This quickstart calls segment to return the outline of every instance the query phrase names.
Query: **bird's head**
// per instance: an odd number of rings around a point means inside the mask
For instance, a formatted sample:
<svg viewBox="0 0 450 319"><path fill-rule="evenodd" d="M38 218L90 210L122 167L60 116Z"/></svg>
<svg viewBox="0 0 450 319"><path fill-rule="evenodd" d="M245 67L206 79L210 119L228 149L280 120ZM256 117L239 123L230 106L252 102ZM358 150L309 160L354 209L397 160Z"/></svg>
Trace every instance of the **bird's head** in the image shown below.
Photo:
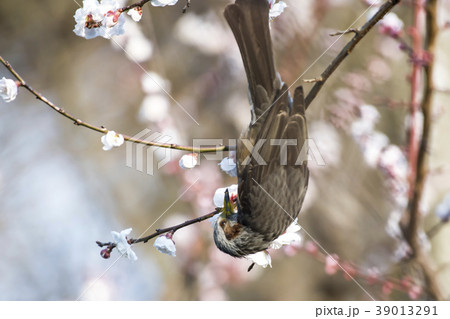
<svg viewBox="0 0 450 319"><path fill-rule="evenodd" d="M230 199L228 188L225 192L223 212L219 216L216 221L214 227L214 240L217 247L222 251L232 256L237 257L241 257L244 255L241 250L238 239L242 231L242 225L237 222L237 213L234 212L233 204Z"/></svg>

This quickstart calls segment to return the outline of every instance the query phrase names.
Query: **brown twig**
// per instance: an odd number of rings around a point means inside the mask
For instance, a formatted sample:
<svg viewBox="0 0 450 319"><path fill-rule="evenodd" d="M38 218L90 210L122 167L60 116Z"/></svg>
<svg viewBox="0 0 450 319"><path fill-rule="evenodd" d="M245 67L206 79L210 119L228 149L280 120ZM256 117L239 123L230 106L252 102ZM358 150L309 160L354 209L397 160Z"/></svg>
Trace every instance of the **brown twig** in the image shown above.
<svg viewBox="0 0 450 319"><path fill-rule="evenodd" d="M306 107L308 107L317 95L327 80L342 62L352 51L355 47L375 25L378 21L384 17L394 6L398 4L402 0L389 0L381 6L377 13L366 23L359 29L354 36L341 51L329 65L322 73L320 77L323 80L316 82L312 89L309 92L305 99Z"/></svg>
<svg viewBox="0 0 450 319"><path fill-rule="evenodd" d="M426 251L422 247L418 233L421 219L419 207L423 192L428 169L426 164L429 145L430 135L432 120L432 102L431 100L434 86L433 82L434 62L432 58L428 64L424 65L425 76L423 78L424 84L424 92L421 107L423 115L423 126L422 137L418 146L415 138L416 134L414 130L414 123L412 123L412 129L410 141L410 157L411 177L410 184L411 190L407 213L407 220L405 228L405 238L412 250L414 259L420 266L424 275L425 282L432 298L439 300L444 300L435 276L434 271ZM431 53L435 53L435 44L438 32L437 19L437 0L428 0L426 4L426 50ZM412 112L415 112L417 96L419 89L419 84L421 67L413 63L413 71L411 104ZM423 9L424 1L416 1L415 10L415 29L414 34L420 35L420 15ZM422 51L421 42L413 37L415 55Z"/></svg>
<svg viewBox="0 0 450 319"><path fill-rule="evenodd" d="M209 213L205 215L189 220L177 225L161 229L157 229L154 233L144 237L136 239L128 239L129 244L134 244L142 242L147 243L151 239L166 233L172 232L173 233L182 228L186 227L195 223L198 223L208 219L222 212L222 208L216 208L215 211ZM110 242L104 243L97 240L96 244L100 247L109 246L112 250L117 244Z"/></svg>
<svg viewBox="0 0 450 319"><path fill-rule="evenodd" d="M187 12L188 8L190 8L191 2L191 0L186 0L186 3L182 10L182 12L183 14Z"/></svg>
<svg viewBox="0 0 450 319"><path fill-rule="evenodd" d="M317 78L311 79L303 79L302 81L305 83L314 83L323 81L323 78L321 77Z"/></svg>
<svg viewBox="0 0 450 319"><path fill-rule="evenodd" d="M350 29L343 31L338 31L334 33L328 34L331 36L335 36L347 34L353 33L357 36L360 31L359 30L354 28L350 28Z"/></svg>
<svg viewBox="0 0 450 319"><path fill-rule="evenodd" d="M118 10L122 10L120 11L125 12L132 9L137 7L141 7L145 4L151 0L142 0L142 1L126 6Z"/></svg>
<svg viewBox="0 0 450 319"><path fill-rule="evenodd" d="M49 106L49 107L63 116L73 121L75 125L84 127L101 133L106 134L109 130L103 126L99 127L85 122L69 113L49 100L40 93L35 90L23 80L23 79L4 58L0 55L0 61L14 76L20 83L20 85L26 89L38 99ZM228 151L232 149L230 146L222 145L217 147L213 146L209 147L202 147L184 146L172 143L163 143L138 139L123 134L124 140L135 143L142 144L149 146L164 148L173 149L195 153L206 153L213 152Z"/></svg>
<svg viewBox="0 0 450 319"><path fill-rule="evenodd" d="M174 226L161 229L157 229L156 232L148 236L141 238L133 240L130 242L133 244L141 242L145 243L149 241L151 239L162 234L169 232L174 232L180 229L193 224L196 223L201 222L210 218L222 212L222 208L216 208L216 210L207 214L191 220L186 221L183 223Z"/></svg>

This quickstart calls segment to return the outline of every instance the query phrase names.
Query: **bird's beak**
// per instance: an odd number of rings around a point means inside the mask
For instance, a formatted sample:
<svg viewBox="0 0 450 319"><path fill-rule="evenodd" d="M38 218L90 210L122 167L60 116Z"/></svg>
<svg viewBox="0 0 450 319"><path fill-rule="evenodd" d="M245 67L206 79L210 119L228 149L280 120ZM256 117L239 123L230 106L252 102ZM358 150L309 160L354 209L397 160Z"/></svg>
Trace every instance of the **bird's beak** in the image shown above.
<svg viewBox="0 0 450 319"><path fill-rule="evenodd" d="M224 213L226 218L230 217L233 213L233 209L229 194L228 189L226 189L224 199L224 206L223 213Z"/></svg>

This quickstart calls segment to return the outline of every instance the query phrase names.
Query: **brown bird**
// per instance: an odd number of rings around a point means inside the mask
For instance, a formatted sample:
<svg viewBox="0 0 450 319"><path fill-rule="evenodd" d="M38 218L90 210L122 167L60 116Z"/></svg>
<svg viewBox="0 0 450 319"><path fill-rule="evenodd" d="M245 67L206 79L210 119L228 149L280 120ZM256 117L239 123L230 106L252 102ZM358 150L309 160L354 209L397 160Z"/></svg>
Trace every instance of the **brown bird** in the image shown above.
<svg viewBox="0 0 450 319"><path fill-rule="evenodd" d="M238 187L237 212L235 212L227 191L225 195L224 208L214 226L214 239L217 247L222 251L234 257L241 257L267 249L272 241L282 234L299 214L307 188L309 174L306 159L307 147L305 143L307 138L304 96L302 86L296 88L293 101L286 86L275 71L269 25L269 5L267 0L237 0L235 4L227 6L224 15L230 26L240 49L249 85L249 95L252 117L249 127L241 134L237 146Z"/></svg>

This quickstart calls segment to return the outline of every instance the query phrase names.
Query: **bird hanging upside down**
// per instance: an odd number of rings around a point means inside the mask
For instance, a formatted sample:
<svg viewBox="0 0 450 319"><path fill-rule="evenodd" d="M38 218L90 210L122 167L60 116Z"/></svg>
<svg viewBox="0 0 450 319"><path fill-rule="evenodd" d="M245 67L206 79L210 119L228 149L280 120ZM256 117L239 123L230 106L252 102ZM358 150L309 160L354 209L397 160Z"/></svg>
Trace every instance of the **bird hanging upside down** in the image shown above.
<svg viewBox="0 0 450 319"><path fill-rule="evenodd" d="M237 0L235 4L229 5L224 13L238 44L243 61L249 85L249 95L252 117L249 127L243 132L238 141L236 158L238 170L238 194L235 206L230 199L228 192L225 193L224 208L214 226L214 239L217 247L222 251L234 257L241 257L267 249L272 241L281 235L299 214L307 188L309 174L307 165L304 145L307 137L304 96L302 86L296 88L293 100L289 94L287 85L281 82L279 75L275 72L269 26L269 5L267 0Z"/></svg>

